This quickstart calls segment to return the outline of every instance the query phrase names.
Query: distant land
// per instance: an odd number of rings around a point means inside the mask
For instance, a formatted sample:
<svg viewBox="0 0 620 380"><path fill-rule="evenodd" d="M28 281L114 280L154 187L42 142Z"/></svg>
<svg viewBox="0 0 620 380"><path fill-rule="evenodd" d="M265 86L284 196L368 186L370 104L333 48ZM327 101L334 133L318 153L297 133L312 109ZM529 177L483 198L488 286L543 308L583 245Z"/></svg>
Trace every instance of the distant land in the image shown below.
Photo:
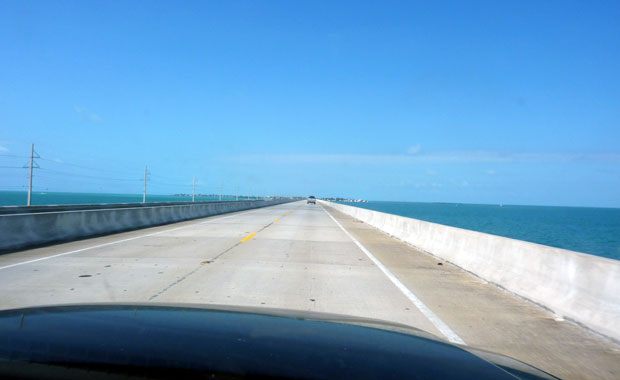
<svg viewBox="0 0 620 380"><path fill-rule="evenodd" d="M356 199L342 198L339 197L335 198L320 198L320 199L328 201L344 202L355 203L362 203L369 202L366 200L360 199Z"/></svg>

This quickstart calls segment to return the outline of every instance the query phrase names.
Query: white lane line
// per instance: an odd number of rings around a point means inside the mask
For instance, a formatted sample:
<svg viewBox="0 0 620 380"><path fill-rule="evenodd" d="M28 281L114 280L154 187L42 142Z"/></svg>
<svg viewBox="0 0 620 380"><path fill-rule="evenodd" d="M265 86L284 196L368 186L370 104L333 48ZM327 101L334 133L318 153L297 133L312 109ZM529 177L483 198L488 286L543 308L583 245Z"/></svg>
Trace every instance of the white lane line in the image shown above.
<svg viewBox="0 0 620 380"><path fill-rule="evenodd" d="M414 294L386 267L369 251L354 237L324 208L320 206L327 214L342 230L366 255L390 280L419 310L450 342L458 344L466 345L466 343L444 322Z"/></svg>
<svg viewBox="0 0 620 380"><path fill-rule="evenodd" d="M32 263L49 259L81 252L97 248L113 245L138 239L152 236L198 225L210 223L233 217L260 211L260 208L254 210L209 220L188 225L166 230L125 239L115 241L98 245L88 247L41 258L31 260L8 265L0 267L0 270L26 264Z"/></svg>

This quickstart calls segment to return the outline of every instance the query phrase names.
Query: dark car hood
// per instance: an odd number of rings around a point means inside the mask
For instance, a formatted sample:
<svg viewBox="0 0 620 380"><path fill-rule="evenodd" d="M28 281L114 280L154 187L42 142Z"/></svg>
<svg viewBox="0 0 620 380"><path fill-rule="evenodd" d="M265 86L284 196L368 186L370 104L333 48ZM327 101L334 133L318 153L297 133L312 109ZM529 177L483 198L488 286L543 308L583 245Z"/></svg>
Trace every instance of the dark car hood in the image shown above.
<svg viewBox="0 0 620 380"><path fill-rule="evenodd" d="M97 304L93 305L65 305L0 311L0 375L23 375L30 373L39 378L61 371L60 377L66 377L68 369L77 379L98 374L163 378L206 375L232 377L246 376L315 379L375 378L444 379L551 379L549 375L515 360L498 355L451 344L423 331L399 324L363 318L321 313L249 307L155 304Z"/></svg>

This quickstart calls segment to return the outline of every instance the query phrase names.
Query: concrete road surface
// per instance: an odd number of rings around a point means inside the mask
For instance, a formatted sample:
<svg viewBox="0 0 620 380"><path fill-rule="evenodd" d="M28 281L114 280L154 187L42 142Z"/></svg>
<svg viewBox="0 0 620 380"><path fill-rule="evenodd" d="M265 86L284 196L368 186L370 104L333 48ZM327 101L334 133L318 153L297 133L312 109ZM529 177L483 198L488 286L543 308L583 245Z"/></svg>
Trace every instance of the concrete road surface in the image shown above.
<svg viewBox="0 0 620 380"><path fill-rule="evenodd" d="M105 302L167 302L255 306L326 312L388 320L417 327L444 339L509 355L566 379L620 379L620 346L570 322L557 320L547 311L501 290L460 269L421 252L337 211L317 205L307 205L304 201L212 217L18 252L0 256L0 309L40 305Z"/></svg>

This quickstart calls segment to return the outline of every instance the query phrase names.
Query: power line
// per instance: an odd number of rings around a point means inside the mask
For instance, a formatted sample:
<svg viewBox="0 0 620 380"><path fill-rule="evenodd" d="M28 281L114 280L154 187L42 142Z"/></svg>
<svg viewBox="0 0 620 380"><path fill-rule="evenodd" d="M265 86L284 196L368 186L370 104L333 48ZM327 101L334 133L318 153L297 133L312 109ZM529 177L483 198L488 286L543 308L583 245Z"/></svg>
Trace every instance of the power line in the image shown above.
<svg viewBox="0 0 620 380"><path fill-rule="evenodd" d="M128 174L131 172L125 171L96 168L67 162L41 157L41 159L47 161L52 162L56 164L61 165L71 166L84 169L97 171L104 172L120 174Z"/></svg>
<svg viewBox="0 0 620 380"><path fill-rule="evenodd" d="M157 174L152 174L151 172L151 176L166 180L166 181L179 182L184 182L184 180L183 179L167 177L168 176L164 176Z"/></svg>
<svg viewBox="0 0 620 380"><path fill-rule="evenodd" d="M29 183L28 187L27 206L31 205L32 186L33 178L33 171L34 167L39 168L39 166L34 160L35 158L40 158L40 155L34 151L34 144L31 144L31 150L29 166ZM36 153L36 157L35 156Z"/></svg>
<svg viewBox="0 0 620 380"><path fill-rule="evenodd" d="M25 156L9 154L0 154L0 156L7 157L25 158L29 158L29 156Z"/></svg>
<svg viewBox="0 0 620 380"><path fill-rule="evenodd" d="M146 165L145 164L144 173L144 187L143 198L143 202L141 203L146 203L146 197L147 181L149 173Z"/></svg>
<svg viewBox="0 0 620 380"><path fill-rule="evenodd" d="M107 180L120 181L142 181L139 179L117 178L92 176L76 173L71 173L44 168L40 168L41 171L46 172L57 174L65 175L84 178L95 179Z"/></svg>
<svg viewBox="0 0 620 380"><path fill-rule="evenodd" d="M242 197L239 193L239 186L235 184L231 194L224 194L223 183L213 184L200 184L197 178L193 177L191 181L150 173L145 166L144 179L138 178L137 171L132 173L128 171L105 169L47 158L42 156L34 150L34 144L32 144L28 163L22 167L14 165L14 160L6 159L0 169L29 169L28 185L0 186L6 189L28 189L28 204L30 204L33 189L47 191L47 185L60 188L69 184L81 184L85 183L102 188L108 185L104 182L125 182L126 186L144 181L144 188L143 201L146 201L146 188L149 181L155 190L160 187L160 191L175 191L179 193L189 193L189 188L192 187L191 194L195 197L211 199L241 199ZM20 181L24 172L10 173L6 172L4 175L15 181ZM43 180L44 185L33 184L34 169L38 169L37 176ZM0 157L25 158L28 156L2 153ZM251 195L253 191L249 191L247 198L257 198L257 194ZM43 162L49 167L40 167L39 161ZM54 165L65 165L57 170ZM70 169L70 167L84 170ZM106 175L102 173L111 173Z"/></svg>
<svg viewBox="0 0 620 380"><path fill-rule="evenodd" d="M176 184L166 183L150 180L149 182L155 185L164 186L180 187L187 188L192 187L192 184Z"/></svg>

